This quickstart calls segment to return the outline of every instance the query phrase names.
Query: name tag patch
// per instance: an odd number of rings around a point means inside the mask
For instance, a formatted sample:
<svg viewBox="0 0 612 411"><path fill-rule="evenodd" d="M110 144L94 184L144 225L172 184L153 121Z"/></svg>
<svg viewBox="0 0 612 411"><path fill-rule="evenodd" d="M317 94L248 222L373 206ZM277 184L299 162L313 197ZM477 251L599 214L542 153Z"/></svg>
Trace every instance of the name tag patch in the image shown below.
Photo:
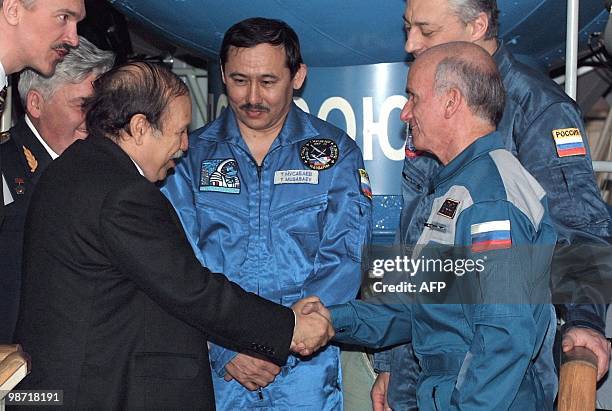
<svg viewBox="0 0 612 411"><path fill-rule="evenodd" d="M586 150L579 128L567 128L565 129L556 129L552 131L552 133L555 143L558 157L563 157L581 155L586 155Z"/></svg>
<svg viewBox="0 0 612 411"><path fill-rule="evenodd" d="M438 214L445 217L452 219L453 219L456 213L458 206L460 202L449 198L444 201L444 202L437 213Z"/></svg>
<svg viewBox="0 0 612 411"><path fill-rule="evenodd" d="M471 225L471 236L472 244L471 248L473 252L481 252L490 250L510 248L512 244L510 222L509 220L497 220Z"/></svg>
<svg viewBox="0 0 612 411"><path fill-rule="evenodd" d="M201 164L201 170L199 188L200 191L220 192L235 194L239 194L241 185L239 175L238 162L234 159L212 159L210 160L203 160Z"/></svg>
<svg viewBox="0 0 612 411"><path fill-rule="evenodd" d="M317 170L280 170L275 172L274 177L274 185L285 184L318 184L319 180L318 181L319 173Z"/></svg>

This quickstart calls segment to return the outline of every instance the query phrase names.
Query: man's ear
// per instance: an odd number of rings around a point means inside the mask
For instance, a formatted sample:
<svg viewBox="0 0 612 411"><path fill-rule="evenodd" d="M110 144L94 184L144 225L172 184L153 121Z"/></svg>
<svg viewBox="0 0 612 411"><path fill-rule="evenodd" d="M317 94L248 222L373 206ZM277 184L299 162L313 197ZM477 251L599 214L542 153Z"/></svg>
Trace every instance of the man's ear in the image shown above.
<svg viewBox="0 0 612 411"><path fill-rule="evenodd" d="M294 77L292 81L294 91L295 90L299 90L302 86L306 78L307 74L307 66L304 64L300 64L300 66Z"/></svg>
<svg viewBox="0 0 612 411"><path fill-rule="evenodd" d="M455 87L451 87L445 92L444 111L444 115L445 119L450 119L458 111L460 107L463 102L463 97L459 89Z"/></svg>
<svg viewBox="0 0 612 411"><path fill-rule="evenodd" d="M222 79L223 84L226 85L226 81L224 69L222 64L220 62L220 67Z"/></svg>
<svg viewBox="0 0 612 411"><path fill-rule="evenodd" d="M36 119L40 118L41 114L44 109L45 101L40 92L34 89L28 91L26 98L26 110L27 114Z"/></svg>
<svg viewBox="0 0 612 411"><path fill-rule="evenodd" d="M129 123L128 132L133 139L137 145L142 145L146 136L150 131L151 125L144 114L139 113L132 116Z"/></svg>
<svg viewBox="0 0 612 411"><path fill-rule="evenodd" d="M468 23L471 29L471 41L474 42L480 41L484 39L488 29L489 21L487 14L483 12L480 12L475 19Z"/></svg>
<svg viewBox="0 0 612 411"><path fill-rule="evenodd" d="M16 25L19 21L24 8L22 4L21 5L21 0L4 0L2 6L2 11L4 19L12 26Z"/></svg>

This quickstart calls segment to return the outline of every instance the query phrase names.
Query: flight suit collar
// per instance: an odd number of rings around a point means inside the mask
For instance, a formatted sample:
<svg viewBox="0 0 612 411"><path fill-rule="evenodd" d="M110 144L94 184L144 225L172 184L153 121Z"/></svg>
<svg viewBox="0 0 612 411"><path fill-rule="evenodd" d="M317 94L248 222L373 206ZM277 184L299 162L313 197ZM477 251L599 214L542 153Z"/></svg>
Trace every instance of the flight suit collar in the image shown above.
<svg viewBox="0 0 612 411"><path fill-rule="evenodd" d="M480 138L475 141L456 157L450 161L447 165L441 168L435 177L433 183L434 189L436 189L447 181L451 179L472 162L481 157L496 149L504 148L501 136L497 131Z"/></svg>
<svg viewBox="0 0 612 411"><path fill-rule="evenodd" d="M506 74L508 73L514 62L514 57L511 53L503 43L499 40L497 49L493 55L493 58L497 66L499 71L502 78L505 78Z"/></svg>

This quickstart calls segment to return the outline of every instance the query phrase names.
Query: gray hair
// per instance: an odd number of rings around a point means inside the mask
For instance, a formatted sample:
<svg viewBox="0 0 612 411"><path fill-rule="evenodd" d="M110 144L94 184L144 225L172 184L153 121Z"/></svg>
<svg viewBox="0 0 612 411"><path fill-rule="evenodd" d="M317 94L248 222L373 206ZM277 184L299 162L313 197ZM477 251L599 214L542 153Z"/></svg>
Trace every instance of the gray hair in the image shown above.
<svg viewBox="0 0 612 411"><path fill-rule="evenodd" d="M499 11L497 7L496 0L448 0L448 4L455 14L462 22L466 24L473 21L477 17L479 13L484 12L488 18L488 27L485 36L485 40L488 40L497 38L499 30Z"/></svg>
<svg viewBox="0 0 612 411"><path fill-rule="evenodd" d="M20 0L23 6L27 9L28 9L34 4L36 0ZM0 8L3 4L3 0L0 0Z"/></svg>
<svg viewBox="0 0 612 411"><path fill-rule="evenodd" d="M49 99L55 92L61 86L69 83L76 84L81 82L92 73L99 75L110 70L114 64L115 56L113 52L100 50L94 45L83 37L79 36L79 47L70 50L66 57L56 67L55 73L49 77L45 77L31 69L24 70L20 75L18 86L19 95L25 108L27 95L30 90L35 90L41 93L44 99Z"/></svg>
<svg viewBox="0 0 612 411"><path fill-rule="evenodd" d="M437 94L454 87L460 90L473 114L494 125L498 124L502 117L505 104L505 93L503 83L500 75L494 64L483 64L470 58L470 56L452 55L441 59L436 68L434 82L434 88Z"/></svg>

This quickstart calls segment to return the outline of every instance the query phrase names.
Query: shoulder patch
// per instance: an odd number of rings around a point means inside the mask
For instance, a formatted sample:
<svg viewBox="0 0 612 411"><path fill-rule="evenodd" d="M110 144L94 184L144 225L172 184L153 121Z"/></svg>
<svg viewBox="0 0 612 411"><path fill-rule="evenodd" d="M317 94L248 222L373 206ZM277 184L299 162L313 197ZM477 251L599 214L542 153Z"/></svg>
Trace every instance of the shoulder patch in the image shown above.
<svg viewBox="0 0 612 411"><path fill-rule="evenodd" d="M358 169L358 171L360 179L360 187L361 191L364 195L366 197L371 200L372 200L372 191L370 182L368 174L366 170L364 169Z"/></svg>
<svg viewBox="0 0 612 411"><path fill-rule="evenodd" d="M300 150L300 156L304 165L314 170L324 170L333 166L339 158L339 150L337 145L334 141L327 139L312 139L303 144Z"/></svg>
<svg viewBox="0 0 612 411"><path fill-rule="evenodd" d="M458 206L461 202L448 198L447 198L442 205L438 211L437 214L448 218L453 219L456 213Z"/></svg>
<svg viewBox="0 0 612 411"><path fill-rule="evenodd" d="M473 252L481 252L490 250L510 248L512 244L511 235L511 227L510 220L497 220L471 225L471 248Z"/></svg>
<svg viewBox="0 0 612 411"><path fill-rule="evenodd" d="M581 155L586 155L586 149L579 128L567 128L563 129L557 129L551 130L556 147L558 157L563 157Z"/></svg>
<svg viewBox="0 0 612 411"><path fill-rule="evenodd" d="M203 160L201 164L201 171L199 185L199 191L203 191L220 192L234 194L239 194L241 185L239 175L238 162L234 159L213 159L209 160Z"/></svg>

